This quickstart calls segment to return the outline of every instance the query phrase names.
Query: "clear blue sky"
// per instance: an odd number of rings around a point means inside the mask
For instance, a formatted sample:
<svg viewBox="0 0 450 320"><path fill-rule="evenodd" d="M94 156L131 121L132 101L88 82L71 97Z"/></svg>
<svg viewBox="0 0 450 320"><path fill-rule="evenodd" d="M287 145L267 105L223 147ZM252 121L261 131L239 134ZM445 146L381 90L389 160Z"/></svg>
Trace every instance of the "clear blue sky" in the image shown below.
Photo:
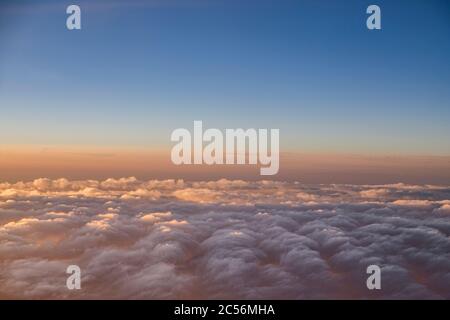
<svg viewBox="0 0 450 320"><path fill-rule="evenodd" d="M401 153L450 155L450 3L446 1L250 1L246 0L234 1L157 0L153 1L19 1L1 1L0 11L0 144L72 144L160 146L169 145L169 133L178 126L191 128L194 120L203 120L206 127L231 128L241 127L280 128L282 149L304 151ZM82 31L68 31L65 26L67 5L79 4L82 10ZM382 13L382 30L370 31L366 28L366 7L371 4L380 5Z"/></svg>

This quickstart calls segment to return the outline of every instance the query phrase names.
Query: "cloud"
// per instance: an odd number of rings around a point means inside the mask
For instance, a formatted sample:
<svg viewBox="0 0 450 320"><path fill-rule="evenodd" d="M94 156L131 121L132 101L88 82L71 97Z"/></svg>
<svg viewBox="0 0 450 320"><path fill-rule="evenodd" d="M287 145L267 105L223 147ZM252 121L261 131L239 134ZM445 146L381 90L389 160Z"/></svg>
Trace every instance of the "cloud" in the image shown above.
<svg viewBox="0 0 450 320"><path fill-rule="evenodd" d="M307 185L297 182L228 180L189 182L178 180L159 180L141 181L133 177L119 179L71 181L66 179L38 179L30 182L0 183L0 298L88 299L97 298L159 299L178 298L243 299L384 298L388 299L411 298L450 298L450 201L450 187L427 185ZM382 290L373 292L366 288L366 267L372 264L380 265L382 272ZM66 267L73 264L79 265L82 271L82 290L71 291L66 288Z"/></svg>

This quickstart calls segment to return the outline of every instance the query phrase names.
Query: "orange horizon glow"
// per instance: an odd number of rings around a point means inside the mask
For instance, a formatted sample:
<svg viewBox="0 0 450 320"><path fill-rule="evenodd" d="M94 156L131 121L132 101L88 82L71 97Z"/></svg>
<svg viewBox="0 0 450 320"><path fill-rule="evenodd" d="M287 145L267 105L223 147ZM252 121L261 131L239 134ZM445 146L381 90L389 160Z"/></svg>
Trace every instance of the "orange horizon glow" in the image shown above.
<svg viewBox="0 0 450 320"><path fill-rule="evenodd" d="M259 166L251 165L173 165L170 159L170 149L156 149L132 147L57 146L22 146L12 145L10 146L0 146L0 180L9 182L28 181L43 177L56 179L62 177L70 179L102 179L134 176L141 179L166 179L170 178L192 180L216 180L221 178L253 180L295 180L307 183L348 183L365 184L394 183L399 182L421 184L447 184L450 180L450 157L440 156L390 155L372 155L280 152L280 172L273 176L259 176Z"/></svg>

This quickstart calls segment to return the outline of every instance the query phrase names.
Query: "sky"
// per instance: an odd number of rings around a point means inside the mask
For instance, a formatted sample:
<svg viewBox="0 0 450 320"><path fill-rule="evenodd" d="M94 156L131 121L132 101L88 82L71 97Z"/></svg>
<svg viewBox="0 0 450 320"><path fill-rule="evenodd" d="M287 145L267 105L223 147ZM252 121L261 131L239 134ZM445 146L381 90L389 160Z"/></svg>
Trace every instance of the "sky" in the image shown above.
<svg viewBox="0 0 450 320"><path fill-rule="evenodd" d="M450 7L447 1L376 1L381 8L382 30L368 30L366 25L368 1L198 1L194 0L144 1L43 1L3 1L0 8L0 146L87 146L117 148L130 147L165 150L171 147L170 134L174 129L182 127L192 130L193 120L202 120L207 128L279 128L281 152L389 155L450 156L450 67L448 61L450 54ZM82 30L66 30L66 7L73 2L81 6Z"/></svg>
<svg viewBox="0 0 450 320"><path fill-rule="evenodd" d="M450 2L446 0L346 1L292 0L70 0L0 1L0 299L450 299L450 63ZM205 128L257 128L280 129L280 170L276 176L260 176L260 165L175 166L170 160L171 132L180 127L192 131L194 120L202 120ZM76 3L81 7L82 30L66 30L66 6ZM366 8L373 3L381 7L381 30L366 29ZM81 290L68 290L66 270L70 264L81 267ZM382 290L367 289L367 266L380 266Z"/></svg>

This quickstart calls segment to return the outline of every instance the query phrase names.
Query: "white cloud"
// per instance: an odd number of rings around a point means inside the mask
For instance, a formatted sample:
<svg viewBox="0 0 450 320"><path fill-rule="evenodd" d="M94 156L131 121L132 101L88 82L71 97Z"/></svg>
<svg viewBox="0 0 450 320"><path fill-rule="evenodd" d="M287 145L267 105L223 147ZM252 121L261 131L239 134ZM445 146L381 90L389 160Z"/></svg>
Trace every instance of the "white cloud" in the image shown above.
<svg viewBox="0 0 450 320"><path fill-rule="evenodd" d="M450 298L450 209L450 187L436 186L387 185L373 186L341 185L305 185L298 183L262 181L257 182L224 180L204 182L186 182L181 180L141 181L134 178L77 181L41 179L30 182L0 183L0 297L41 298L231 298L239 299L280 298L304 299L319 298ZM369 264L378 264L382 269L382 291L375 293L367 290L365 269ZM82 291L70 291L65 288L66 269L69 264L78 264L82 270Z"/></svg>

